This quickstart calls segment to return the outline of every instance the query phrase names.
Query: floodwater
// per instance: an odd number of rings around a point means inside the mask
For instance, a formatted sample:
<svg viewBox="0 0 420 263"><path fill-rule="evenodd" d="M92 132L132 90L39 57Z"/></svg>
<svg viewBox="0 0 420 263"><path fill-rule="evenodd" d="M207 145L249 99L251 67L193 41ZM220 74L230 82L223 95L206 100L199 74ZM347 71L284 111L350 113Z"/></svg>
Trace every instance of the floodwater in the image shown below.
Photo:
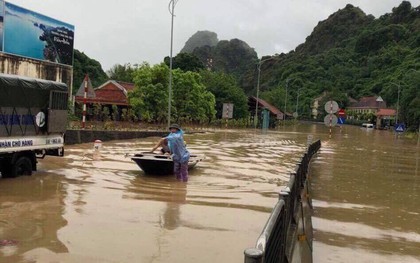
<svg viewBox="0 0 420 263"><path fill-rule="evenodd" d="M294 170L296 164L306 149L307 133L291 129L287 131L270 132L265 134L251 130L235 131L231 130L207 132L184 136L192 153L202 153L207 157L191 171L188 183L179 182L172 176L146 176L125 154L133 154L140 151L150 151L158 137L125 141L104 142L99 154L94 151L93 144L66 146L65 157L47 157L39 162L38 171L29 177L24 176L13 179L0 179L0 241L11 241L8 245L0 245L0 262L140 262L156 263L163 262L243 262L243 251L254 245L265 224L278 197L277 193L288 182L288 173Z"/></svg>
<svg viewBox="0 0 420 263"><path fill-rule="evenodd" d="M376 262L380 263L409 262L420 262L420 147L418 139L409 139L397 137L390 131L369 130L353 127L345 127L343 131L332 136L332 140L324 140L320 153L311 165L314 212L313 220L315 241L314 246L314 262Z"/></svg>
<svg viewBox="0 0 420 263"><path fill-rule="evenodd" d="M308 134L322 141L322 147L311 166L311 174L314 210L313 223L315 229L314 262L420 262L420 159L420 147L416 139L395 138L391 132L348 127L334 130L331 140L328 135L328 127L302 124L263 134L252 130L237 130L213 131L185 136L190 152L205 154L206 158L191 172L189 183L178 182L172 176L148 177L124 154L150 150L158 138L105 142L99 154L94 153L93 144L67 146L65 157L47 157L39 162L39 171L29 178L25 176L13 179L0 179L0 241L9 240L12 244L0 246L0 262L22 262L26 263L45 262L145 262L149 263L174 262L199 263L214 262L243 262L243 250L254 245L266 222L277 199L277 192L288 182L288 176L306 149Z"/></svg>

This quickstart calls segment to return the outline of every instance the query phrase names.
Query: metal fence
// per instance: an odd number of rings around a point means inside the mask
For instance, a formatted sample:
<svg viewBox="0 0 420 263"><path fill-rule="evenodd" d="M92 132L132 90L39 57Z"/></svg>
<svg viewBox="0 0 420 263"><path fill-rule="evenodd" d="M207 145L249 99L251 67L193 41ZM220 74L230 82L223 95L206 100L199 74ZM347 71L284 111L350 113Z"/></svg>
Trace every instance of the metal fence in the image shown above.
<svg viewBox="0 0 420 263"><path fill-rule="evenodd" d="M309 187L308 174L309 164L313 155L321 148L321 141L319 140L314 143L310 144L307 151L298 163L294 172L290 174L290 179L288 185L279 192L279 200L276 204L261 234L257 240L256 246L245 250L245 263L275 263L292 262L292 260L295 244L298 240L305 240L309 251L312 253L312 227L305 226L304 202L312 209L311 199L309 196Z"/></svg>

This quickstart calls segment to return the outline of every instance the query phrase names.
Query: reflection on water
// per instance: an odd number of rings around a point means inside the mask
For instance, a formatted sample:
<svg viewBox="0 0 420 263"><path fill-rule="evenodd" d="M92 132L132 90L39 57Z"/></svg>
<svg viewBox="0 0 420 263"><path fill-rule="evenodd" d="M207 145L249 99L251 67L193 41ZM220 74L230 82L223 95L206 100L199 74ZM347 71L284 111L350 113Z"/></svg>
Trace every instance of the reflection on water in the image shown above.
<svg viewBox="0 0 420 263"><path fill-rule="evenodd" d="M277 200L277 192L288 180L288 172L294 170L296 164L306 147L307 132L288 131L270 132L263 134L253 131L227 131L185 135L190 152L203 154L207 157L191 171L189 183L178 182L173 176L148 177L125 155L148 150L153 146L157 138L125 141L104 142L100 153L94 153L93 143L66 147L66 156L62 158L48 157L40 162L38 172L31 177L22 177L10 180L0 180L1 203L0 239L18 240L17 246L0 247L0 262L41 262L51 261L80 262L243 262L243 249L253 246ZM8 207L19 212L6 211ZM34 198L36 194L43 197Z"/></svg>
<svg viewBox="0 0 420 263"><path fill-rule="evenodd" d="M65 197L65 189L59 178L47 173L34 177L22 177L14 179L1 179L0 184L0 240L9 240L13 241L13 245L0 246L0 262L18 262L22 259L21 255L35 247L42 247L58 253L68 252L67 248L57 237L57 231L66 225L66 221L62 216L64 212L63 201Z"/></svg>
<svg viewBox="0 0 420 263"><path fill-rule="evenodd" d="M213 262L243 262L243 250L254 245L277 199L277 193L288 180L288 172L293 171L306 147L308 133L323 140L321 151L311 167L315 210L313 221L316 228L314 250L315 262L353 262L356 254L360 262L420 262L420 252L420 207L417 203L420 185L419 146L413 141L394 137L387 131L368 131L352 127L344 127L341 132L337 128L332 139L328 141L328 128L321 125L302 125L264 134L247 131L220 131L184 136L192 153L203 153L207 157L191 171L189 183L180 183L172 176L148 177L125 155L151 149L157 138L124 141L104 142L100 153L94 156L93 143L66 147L66 156L62 158L49 157L39 162L39 171L32 176L13 179L0 179L0 240L17 240L17 245L0 246L0 262Z"/></svg>
<svg viewBox="0 0 420 263"><path fill-rule="evenodd" d="M419 152L420 148L416 141L397 137L388 131L367 130L354 127L347 127L345 131L329 141L324 141L320 154L312 166L315 214L313 219L315 230L314 258L316 262L352 262L352 255L357 254L359 262L420 262L420 207L418 203L420 196Z"/></svg>

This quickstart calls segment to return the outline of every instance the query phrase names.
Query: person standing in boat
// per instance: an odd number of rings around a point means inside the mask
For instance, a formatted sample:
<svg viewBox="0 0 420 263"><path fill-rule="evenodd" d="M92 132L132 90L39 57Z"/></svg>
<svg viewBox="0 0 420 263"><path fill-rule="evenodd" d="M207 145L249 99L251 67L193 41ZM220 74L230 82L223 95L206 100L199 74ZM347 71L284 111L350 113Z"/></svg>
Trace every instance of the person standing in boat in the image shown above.
<svg viewBox="0 0 420 263"><path fill-rule="evenodd" d="M161 151L163 154L170 153L174 163L174 173L177 179L186 182L188 181L188 163L190 156L190 152L186 149L186 145L183 136L184 132L183 131L178 124L172 124L169 128L170 134L166 137L160 139L157 143L152 149L152 153L158 148L162 146Z"/></svg>
<svg viewBox="0 0 420 263"><path fill-rule="evenodd" d="M178 124L172 124L169 128L171 133L166 137L171 153L172 158L174 163L174 173L177 179L187 183L188 180L188 163L190 156L190 154L186 147L183 136L184 132L183 131Z"/></svg>

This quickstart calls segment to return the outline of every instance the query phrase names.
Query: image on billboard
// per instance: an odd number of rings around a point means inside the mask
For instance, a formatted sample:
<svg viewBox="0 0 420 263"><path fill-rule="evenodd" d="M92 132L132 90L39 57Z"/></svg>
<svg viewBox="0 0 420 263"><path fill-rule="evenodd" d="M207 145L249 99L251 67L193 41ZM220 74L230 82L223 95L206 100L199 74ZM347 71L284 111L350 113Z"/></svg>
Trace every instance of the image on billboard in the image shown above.
<svg viewBox="0 0 420 263"><path fill-rule="evenodd" d="M42 60L45 60L61 64L72 65L73 57L74 33L74 26L12 4L5 2L4 9L4 43L3 47L4 52L20 56Z"/></svg>
<svg viewBox="0 0 420 263"><path fill-rule="evenodd" d="M0 52L3 51L3 28L4 12L4 1L2 0L0 0Z"/></svg>

